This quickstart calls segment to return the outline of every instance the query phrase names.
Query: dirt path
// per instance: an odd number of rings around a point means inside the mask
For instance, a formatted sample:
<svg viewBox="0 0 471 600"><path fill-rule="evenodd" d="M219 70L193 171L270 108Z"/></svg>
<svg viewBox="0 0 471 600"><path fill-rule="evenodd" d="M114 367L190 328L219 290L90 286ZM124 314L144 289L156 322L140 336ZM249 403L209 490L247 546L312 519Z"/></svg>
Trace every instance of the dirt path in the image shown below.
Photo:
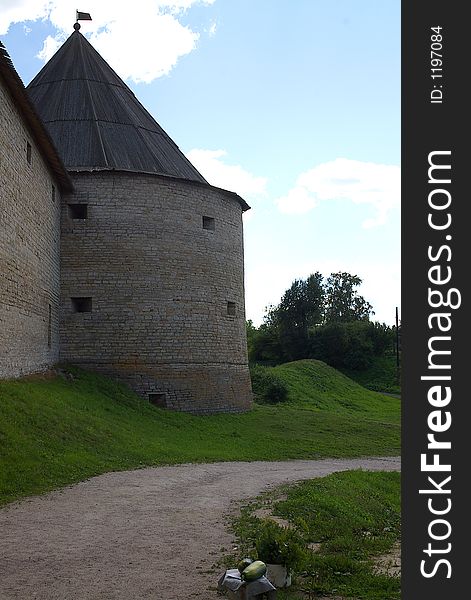
<svg viewBox="0 0 471 600"><path fill-rule="evenodd" d="M244 501L275 485L329 474L335 471L359 468L371 470L400 470L400 460L395 458L238 463L220 463L151 468L128 472L109 473L50 494L25 500L8 506L0 511L0 599L83 600L138 600L142 599L165 600L210 600L216 598L217 574L207 572L218 558L222 547L231 548L233 541L226 528L228 513L236 508L235 501Z"/></svg>

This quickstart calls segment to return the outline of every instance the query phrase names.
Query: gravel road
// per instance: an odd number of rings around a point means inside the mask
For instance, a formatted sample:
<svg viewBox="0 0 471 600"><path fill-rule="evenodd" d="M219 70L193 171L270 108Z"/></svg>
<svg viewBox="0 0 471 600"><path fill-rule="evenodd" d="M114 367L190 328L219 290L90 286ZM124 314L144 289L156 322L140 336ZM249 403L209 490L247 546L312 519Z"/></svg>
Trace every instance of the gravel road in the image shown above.
<svg viewBox="0 0 471 600"><path fill-rule="evenodd" d="M276 485L322 476L338 471L361 468L368 470L400 470L400 458L371 458L366 459L271 462L192 464L141 469L136 471L109 473L58 491L12 504L0 510L0 599L81 600L187 600L211 600L217 598L215 590L218 574L207 572L218 558L222 547L231 548L234 540L226 528L228 516L239 504Z"/></svg>

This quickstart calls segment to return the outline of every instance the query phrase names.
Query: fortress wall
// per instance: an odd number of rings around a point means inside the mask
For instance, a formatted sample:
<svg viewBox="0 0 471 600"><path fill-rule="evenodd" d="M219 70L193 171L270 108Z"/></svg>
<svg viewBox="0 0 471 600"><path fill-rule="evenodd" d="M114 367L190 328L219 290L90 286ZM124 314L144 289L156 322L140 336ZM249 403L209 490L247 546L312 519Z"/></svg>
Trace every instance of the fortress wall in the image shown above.
<svg viewBox="0 0 471 600"><path fill-rule="evenodd" d="M199 413L248 409L252 401L247 358L243 278L242 208L235 198L211 188L158 176L119 172L94 172L74 174L75 195L64 200L62 216L61 360L97 370L122 379L142 395L154 394L151 401L169 408Z"/></svg>
<svg viewBox="0 0 471 600"><path fill-rule="evenodd" d="M59 282L60 204L59 189L55 184L37 147L13 102L0 77L0 377L8 378L45 370L58 360L59 348L58 316L59 310Z"/></svg>

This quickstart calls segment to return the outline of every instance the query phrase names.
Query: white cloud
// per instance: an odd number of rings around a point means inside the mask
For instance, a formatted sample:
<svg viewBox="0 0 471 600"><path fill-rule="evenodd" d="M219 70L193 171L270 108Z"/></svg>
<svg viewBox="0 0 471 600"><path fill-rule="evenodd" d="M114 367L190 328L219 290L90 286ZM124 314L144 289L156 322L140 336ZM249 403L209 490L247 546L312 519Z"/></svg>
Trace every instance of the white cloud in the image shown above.
<svg viewBox="0 0 471 600"><path fill-rule="evenodd" d="M45 0L1 0L0 5L0 35L6 35L11 24L27 21L34 21L38 19L46 18L48 14L48 6L49 2Z"/></svg>
<svg viewBox="0 0 471 600"><path fill-rule="evenodd" d="M215 35L217 28L217 23L215 22L213 22L210 27L208 31L210 36L211 37Z"/></svg>
<svg viewBox="0 0 471 600"><path fill-rule="evenodd" d="M214 150L194 149L186 154L191 163L200 171L210 184L231 191L235 192L246 200L252 199L266 195L266 190L267 178L256 176L247 171L239 165L230 165L220 160L228 154L223 150Z"/></svg>
<svg viewBox="0 0 471 600"><path fill-rule="evenodd" d="M179 23L179 16L193 5L200 4L210 5L216 0L136 0L132 3L127 0L88 0L85 9L92 15L92 21L81 21L81 33L85 34L96 48L123 79L131 79L135 82L149 83L158 77L169 73L180 57L191 52L195 48L200 34ZM5 34L12 23L42 19L49 20L57 31L55 35L47 37L38 57L45 61L49 59L66 38L70 35L75 18L76 0L1 0L2 10L0 17L0 33Z"/></svg>
<svg viewBox="0 0 471 600"><path fill-rule="evenodd" d="M317 206L319 201L305 188L301 186L298 186L291 189L286 196L276 200L276 202L281 212L289 214L305 214Z"/></svg>
<svg viewBox="0 0 471 600"><path fill-rule="evenodd" d="M391 210L400 206L400 167L393 165L388 165L338 158L332 161L321 164L308 171L301 174L298 178L295 186L283 197L276 200L276 204L281 212L288 214L304 214L310 211L322 201L337 200L351 201L356 204L370 204L374 210L374 215L363 223L363 227L368 228L384 224Z"/></svg>
<svg viewBox="0 0 471 600"><path fill-rule="evenodd" d="M42 50L38 53L37 57L45 62L57 51L60 46L61 46L62 42L57 39L49 35L44 41Z"/></svg>

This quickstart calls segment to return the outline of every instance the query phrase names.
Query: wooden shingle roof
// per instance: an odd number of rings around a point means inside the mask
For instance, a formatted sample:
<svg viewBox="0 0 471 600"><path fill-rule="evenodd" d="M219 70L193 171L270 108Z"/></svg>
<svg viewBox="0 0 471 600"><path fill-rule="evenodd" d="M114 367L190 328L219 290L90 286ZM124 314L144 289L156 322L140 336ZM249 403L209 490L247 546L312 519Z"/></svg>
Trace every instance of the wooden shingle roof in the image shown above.
<svg viewBox="0 0 471 600"><path fill-rule="evenodd" d="M164 175L207 184L206 180L189 161L121 79L79 31L75 31L26 88L37 110L48 130L68 171L98 170L123 170Z"/></svg>

